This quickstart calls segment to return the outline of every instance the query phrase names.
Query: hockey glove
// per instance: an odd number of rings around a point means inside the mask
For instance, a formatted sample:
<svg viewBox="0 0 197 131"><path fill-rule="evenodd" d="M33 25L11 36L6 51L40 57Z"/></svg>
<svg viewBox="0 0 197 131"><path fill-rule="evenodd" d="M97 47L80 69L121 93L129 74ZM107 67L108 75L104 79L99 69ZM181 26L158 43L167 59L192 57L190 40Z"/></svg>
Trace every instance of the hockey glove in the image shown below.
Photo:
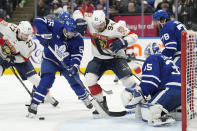
<svg viewBox="0 0 197 131"><path fill-rule="evenodd" d="M83 19L79 19L81 18L75 20L77 21L75 21L76 27L76 31L80 33L82 36L86 33L87 27L87 22Z"/></svg>
<svg viewBox="0 0 197 131"><path fill-rule="evenodd" d="M69 75L71 77L77 74L78 72L78 66L76 65L72 65L74 66L70 66L68 69Z"/></svg>
<svg viewBox="0 0 197 131"><path fill-rule="evenodd" d="M127 54L128 57L127 62L132 62L130 61L135 59L135 54L133 53L131 54Z"/></svg>
<svg viewBox="0 0 197 131"><path fill-rule="evenodd" d="M117 53L119 50L124 48L128 46L128 42L127 41L122 39L119 39L115 41L110 44L110 46L109 46L111 51L115 53Z"/></svg>
<svg viewBox="0 0 197 131"><path fill-rule="evenodd" d="M139 87L134 87L137 85L133 85L133 87L127 88L125 88L121 94L122 104L123 102L124 107L128 109L132 109L135 108L138 103L140 103L140 102L142 99L142 97L140 93L137 88Z"/></svg>
<svg viewBox="0 0 197 131"><path fill-rule="evenodd" d="M4 68L8 68L14 64L15 57L11 55L12 56L8 56L4 59L1 58L3 57L0 57L0 66L1 64Z"/></svg>

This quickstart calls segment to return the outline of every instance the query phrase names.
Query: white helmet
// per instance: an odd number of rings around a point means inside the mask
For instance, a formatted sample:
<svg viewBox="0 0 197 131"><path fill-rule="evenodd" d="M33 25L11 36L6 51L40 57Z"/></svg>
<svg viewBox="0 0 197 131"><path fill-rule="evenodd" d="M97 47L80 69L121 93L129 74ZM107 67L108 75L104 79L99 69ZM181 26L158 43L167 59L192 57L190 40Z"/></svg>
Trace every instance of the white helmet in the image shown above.
<svg viewBox="0 0 197 131"><path fill-rule="evenodd" d="M33 31L33 29L30 23L31 22L25 21L21 21L18 26L18 28L20 31L20 33L31 35L32 35Z"/></svg>
<svg viewBox="0 0 197 131"><path fill-rule="evenodd" d="M92 21L95 26L96 24L96 26L101 24L105 22L105 13L101 10L95 10L93 13L92 17Z"/></svg>

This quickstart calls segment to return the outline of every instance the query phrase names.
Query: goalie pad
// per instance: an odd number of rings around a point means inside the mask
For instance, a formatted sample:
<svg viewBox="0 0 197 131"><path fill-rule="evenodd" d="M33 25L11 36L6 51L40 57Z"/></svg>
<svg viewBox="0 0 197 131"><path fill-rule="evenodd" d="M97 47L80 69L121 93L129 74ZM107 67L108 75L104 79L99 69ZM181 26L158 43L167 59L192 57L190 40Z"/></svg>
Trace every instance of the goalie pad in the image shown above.
<svg viewBox="0 0 197 131"><path fill-rule="evenodd" d="M175 121L169 114L166 109L164 109L162 105L158 104L153 104L155 105L148 103L150 104L143 104L139 105L141 106L141 112L142 118L143 120L148 122L149 125L155 126L159 126L167 124L171 124L175 122Z"/></svg>

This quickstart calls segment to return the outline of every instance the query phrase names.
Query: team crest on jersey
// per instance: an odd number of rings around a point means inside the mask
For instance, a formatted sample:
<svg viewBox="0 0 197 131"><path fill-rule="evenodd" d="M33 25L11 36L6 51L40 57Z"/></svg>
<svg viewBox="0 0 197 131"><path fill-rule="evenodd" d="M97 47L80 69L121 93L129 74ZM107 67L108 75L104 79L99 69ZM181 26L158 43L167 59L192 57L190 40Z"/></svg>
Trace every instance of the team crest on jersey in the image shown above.
<svg viewBox="0 0 197 131"><path fill-rule="evenodd" d="M127 34L127 30L125 29L123 28L125 27L120 26L119 28L118 26L118 30L117 28L118 32L120 32L122 35L126 35Z"/></svg>
<svg viewBox="0 0 197 131"><path fill-rule="evenodd" d="M66 46L65 45L61 45L59 48L55 43L55 51L58 56L63 60L65 57L69 56L69 52L66 52Z"/></svg>

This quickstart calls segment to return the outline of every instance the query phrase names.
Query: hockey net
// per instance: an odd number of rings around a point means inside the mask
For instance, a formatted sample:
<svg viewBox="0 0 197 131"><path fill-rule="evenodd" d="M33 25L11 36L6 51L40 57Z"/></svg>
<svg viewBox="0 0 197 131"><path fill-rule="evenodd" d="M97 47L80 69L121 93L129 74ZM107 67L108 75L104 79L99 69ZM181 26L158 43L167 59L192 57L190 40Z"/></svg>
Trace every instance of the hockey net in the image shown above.
<svg viewBox="0 0 197 131"><path fill-rule="evenodd" d="M197 32L191 31L183 31L181 37L181 82L182 86L181 90L182 112L182 131L192 131L197 130Z"/></svg>

